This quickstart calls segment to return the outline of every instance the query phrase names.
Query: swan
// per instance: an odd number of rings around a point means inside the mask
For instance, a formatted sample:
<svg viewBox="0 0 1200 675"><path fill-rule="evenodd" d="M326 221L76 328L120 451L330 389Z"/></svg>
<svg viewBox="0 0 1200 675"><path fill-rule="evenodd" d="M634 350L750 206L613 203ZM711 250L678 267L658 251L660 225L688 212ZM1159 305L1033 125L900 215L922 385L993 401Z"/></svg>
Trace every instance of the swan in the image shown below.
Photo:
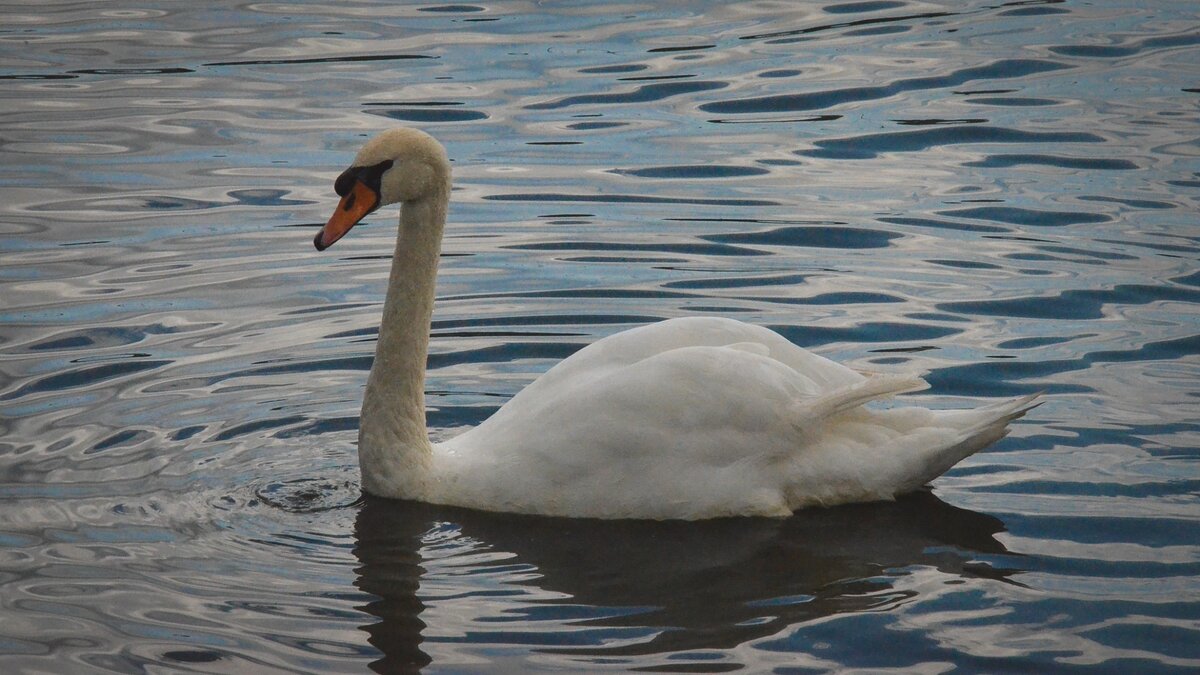
<svg viewBox="0 0 1200 675"><path fill-rule="evenodd" d="M888 499L918 489L966 457L1006 435L1008 424L1037 404L1038 394L997 402L974 410L870 409L867 402L928 387L918 374L864 374L802 349L767 328L715 316L676 318L619 332L583 348L536 379L481 424L443 442L431 443L425 422L424 381L440 249L451 189L451 170L444 147L430 135L412 128L393 128L370 139L333 185L341 202L313 240L318 251L330 247L363 218L385 204L401 203L399 226L373 365L365 387L358 443L362 489L372 495L493 511L585 518L698 519L731 516L785 517L804 507Z"/></svg>

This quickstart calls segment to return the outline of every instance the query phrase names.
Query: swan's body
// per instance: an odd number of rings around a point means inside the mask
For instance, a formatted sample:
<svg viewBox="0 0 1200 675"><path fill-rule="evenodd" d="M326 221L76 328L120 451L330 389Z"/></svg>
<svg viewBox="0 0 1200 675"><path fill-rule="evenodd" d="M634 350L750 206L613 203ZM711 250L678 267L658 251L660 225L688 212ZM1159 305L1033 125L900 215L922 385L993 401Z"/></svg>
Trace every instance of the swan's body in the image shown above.
<svg viewBox="0 0 1200 675"><path fill-rule="evenodd" d="M343 202L314 242L323 250L379 204L404 203L375 358L364 397L359 443L363 488L371 494L490 510L577 517L694 519L738 515L786 516L799 507L887 499L917 489L969 455L1007 434L1007 423L1035 405L1034 396L1005 401L975 410L935 411L918 408L867 409L865 402L926 387L918 376L864 375L801 349L768 329L722 318L681 318L632 329L599 340L552 368L477 427L447 441L431 445L426 431L423 386L438 257L450 189L450 169L442 147L425 133L398 128L370 140L336 186Z"/></svg>

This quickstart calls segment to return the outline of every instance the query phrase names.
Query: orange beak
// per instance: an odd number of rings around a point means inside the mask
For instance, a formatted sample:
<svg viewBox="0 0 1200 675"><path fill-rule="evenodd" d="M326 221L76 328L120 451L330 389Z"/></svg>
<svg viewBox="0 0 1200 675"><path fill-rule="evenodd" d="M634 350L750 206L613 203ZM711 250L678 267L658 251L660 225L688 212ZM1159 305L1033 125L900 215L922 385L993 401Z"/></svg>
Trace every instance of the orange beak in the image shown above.
<svg viewBox="0 0 1200 675"><path fill-rule="evenodd" d="M376 209L380 200L378 193L360 181L355 181L352 190L341 199L334 213L314 239L314 244L318 251L324 250L336 242L364 217Z"/></svg>

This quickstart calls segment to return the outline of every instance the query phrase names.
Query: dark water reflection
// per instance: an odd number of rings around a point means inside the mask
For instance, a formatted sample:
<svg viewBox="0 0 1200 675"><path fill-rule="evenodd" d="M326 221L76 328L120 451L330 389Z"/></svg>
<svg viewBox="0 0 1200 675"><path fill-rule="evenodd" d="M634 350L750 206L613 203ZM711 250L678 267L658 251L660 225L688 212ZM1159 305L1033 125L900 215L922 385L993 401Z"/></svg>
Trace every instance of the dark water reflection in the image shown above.
<svg viewBox="0 0 1200 675"><path fill-rule="evenodd" d="M371 667L382 673L427 665L432 659L421 648L427 624L420 617L425 608L419 590L431 541L444 550L436 557L442 566L458 555L471 560L455 567L455 574L470 575L480 568L515 578L503 583L557 594L555 601L541 601L488 618L496 632L512 625L510 638L537 650L568 655L579 665L600 657L607 663L638 663L620 658L726 649L772 635L792 625L809 623L840 614L886 610L914 599L918 593L895 583L916 568L935 569L946 586L977 578L1009 583L1020 567L995 536L1004 529L1000 519L951 506L927 491L887 504L859 505L805 512L785 521L736 519L697 523L588 521L494 514L365 497L355 523L358 588L376 597L363 608L379 620L363 628L384 656ZM582 630L546 639L524 634L526 622L542 616L572 617L571 607L587 606L586 616L571 622ZM489 642L497 638L467 634L456 639ZM616 647L607 642L621 635L630 639ZM722 668L746 665L725 662Z"/></svg>

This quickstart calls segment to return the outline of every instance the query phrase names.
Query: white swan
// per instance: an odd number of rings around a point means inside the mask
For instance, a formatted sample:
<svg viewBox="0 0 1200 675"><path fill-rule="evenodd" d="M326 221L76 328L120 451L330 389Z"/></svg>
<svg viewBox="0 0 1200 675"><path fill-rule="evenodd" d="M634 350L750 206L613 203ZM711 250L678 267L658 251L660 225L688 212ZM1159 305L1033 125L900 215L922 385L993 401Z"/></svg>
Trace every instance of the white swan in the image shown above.
<svg viewBox="0 0 1200 675"><path fill-rule="evenodd" d="M1007 400L975 410L935 411L918 408L867 409L866 402L928 386L916 375L864 375L799 348L768 329L722 318L679 318L629 330L594 342L546 372L479 426L440 444L427 439L423 388L438 259L451 186L449 164L443 146L424 132L402 128L383 132L368 142L334 185L342 201L313 242L322 251L382 204L403 204L375 357L364 394L358 447L363 489L376 495L489 510L576 517L690 519L740 515L787 516L800 507L886 499L919 488L967 456L1007 434L1006 424L1036 405L1036 396Z"/></svg>

